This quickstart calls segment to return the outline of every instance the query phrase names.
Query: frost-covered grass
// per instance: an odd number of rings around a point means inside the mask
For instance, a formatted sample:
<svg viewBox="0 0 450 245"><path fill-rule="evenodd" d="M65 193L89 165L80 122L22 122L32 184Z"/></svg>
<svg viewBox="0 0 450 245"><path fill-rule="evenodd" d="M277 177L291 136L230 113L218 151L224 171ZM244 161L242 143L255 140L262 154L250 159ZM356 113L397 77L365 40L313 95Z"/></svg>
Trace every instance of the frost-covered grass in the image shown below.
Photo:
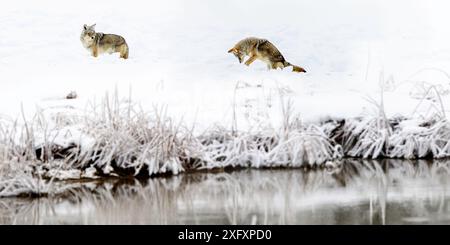
<svg viewBox="0 0 450 245"><path fill-rule="evenodd" d="M375 158L385 157L392 158L404 158L408 159L423 158L444 158L450 156L450 134L450 123L444 119L433 121L422 121L402 119L399 121L384 121L381 119L373 119L353 120L347 120L344 130L344 136L342 140L344 149L347 155L352 157Z"/></svg>
<svg viewBox="0 0 450 245"><path fill-rule="evenodd" d="M41 179L33 174L33 163L35 162L32 156L33 154L28 150L32 149L32 144L26 134L26 131L16 131L20 128L15 124L9 125L4 121L0 126L0 192L0 196L16 196L24 194L32 195L46 192L46 186ZM16 138L20 137L21 145L16 142Z"/></svg>
<svg viewBox="0 0 450 245"><path fill-rule="evenodd" d="M233 118L230 128L218 124L200 132L182 120L178 121L167 115L167 107L154 107L152 111L146 111L129 97L123 99L116 93L112 96L106 95L99 103L91 102L82 110L64 107L50 107L38 110L35 116L29 121L25 116L16 120L3 119L0 123L0 178L0 196L43 195L58 193L59 189L52 189L52 183L57 180L111 177L132 177L145 178L158 175L175 175L185 171L207 170L221 168L264 168L285 167L292 168L339 167L342 157L377 158L403 158L407 159L424 158L445 158L450 156L450 124L445 114L445 109L440 97L440 90L430 87L423 92L418 108L426 99L431 106L425 114L419 113L406 117L399 116L391 118L386 117L382 91L379 102L372 100L376 113L354 118L337 119L329 118L318 123L305 123L294 112L292 101L286 100L283 88L278 88L281 122L273 126L268 115L247 125L242 129L238 127L237 119Z"/></svg>
<svg viewBox="0 0 450 245"><path fill-rule="evenodd" d="M62 114L58 112L42 112L30 123L8 125L4 122L1 141L3 166L13 167L24 171L28 168L33 167L29 172L47 178L55 177L59 179L91 177L95 175L118 176L151 176L157 174L177 174L185 170L233 167L278 167L283 166L296 167L317 165L342 156L341 148L333 145L319 127L313 125L307 126L290 122L280 129L267 128L260 132L254 133L231 130L217 126L199 135L194 135L192 129L180 122L175 122L165 115L165 108L157 108L151 113L144 112L128 101L119 101L117 96L107 97L98 105L90 105L83 114Z"/></svg>
<svg viewBox="0 0 450 245"><path fill-rule="evenodd" d="M274 128L266 125L257 130L241 131L234 127L228 129L222 126L216 126L196 135L193 128L181 122L176 122L166 115L166 108L156 108L151 112L145 112L129 98L122 100L117 94L113 96L107 96L98 104L92 103L83 111L75 111L69 114L67 111L41 110L32 121L2 121L0 140L1 159L0 170L0 196L40 195L58 192L50 188L55 180L109 177L146 177L164 174L175 175L181 172L205 169L228 168L315 167L319 166L335 168L339 166L339 160L345 156L367 158L445 158L450 156L450 123L445 119L438 116L427 119L387 118L380 113L373 117L351 118L343 120L329 120L319 124L304 124L299 118L292 115L289 103L281 105L284 115L281 128Z"/></svg>
<svg viewBox="0 0 450 245"><path fill-rule="evenodd" d="M146 113L129 100L119 100L118 96L106 96L102 103L89 105L84 112L68 114L64 111L41 110L32 121L16 122L3 121L0 144L1 150L1 169L0 196L47 194L53 191L49 189L53 180L93 178L109 176L135 177L144 177L165 174L176 174L188 170L236 167L296 167L320 165L329 160L341 157L342 153L339 147L333 146L321 129L313 125L305 126L287 120L285 126L280 129L267 128L263 131L255 133L237 131L216 126L199 135L194 135L192 129L180 122L175 122L165 115L165 108L157 108L151 113Z"/></svg>

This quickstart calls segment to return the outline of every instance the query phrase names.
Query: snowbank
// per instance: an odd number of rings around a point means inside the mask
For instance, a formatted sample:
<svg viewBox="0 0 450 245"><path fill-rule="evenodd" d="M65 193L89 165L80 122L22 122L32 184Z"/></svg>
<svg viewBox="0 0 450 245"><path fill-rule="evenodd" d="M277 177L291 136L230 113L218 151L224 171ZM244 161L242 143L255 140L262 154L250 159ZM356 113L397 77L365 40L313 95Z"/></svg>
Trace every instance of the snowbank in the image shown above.
<svg viewBox="0 0 450 245"><path fill-rule="evenodd" d="M349 118L358 116L371 105L364 99L369 96L376 97L380 91L379 80L382 72L385 80L386 112L389 117L413 112L418 98L426 87L422 84L441 86L443 91L450 91L449 79L442 71L450 71L450 32L447 27L447 1L405 0L392 1L382 0L321 0L317 1L301 0L261 1L257 0L237 1L179 0L155 1L131 0L124 4L117 0L103 1L68 1L44 0L38 2L19 0L2 4L0 23L3 27L0 33L0 70L2 85L0 100L0 113L15 119L21 116L21 104L27 118L31 119L36 113L36 108L64 106L83 110L87 103L117 89L122 95L128 93L148 111L155 105L168 105L168 115L178 121L182 119L188 124L196 124L196 129L203 130L217 122L225 126L232 124L232 113L235 109L240 129L256 120L267 120L262 115L269 114L272 125L282 119L277 103L278 89L283 89L304 121L316 122L325 117ZM256 61L250 68L238 63L236 58L225 51L245 36L265 37L276 44L290 62L305 67L309 73L298 75L287 70L267 71L263 62ZM119 60L117 55L106 55L93 59L78 41L84 23L97 23L98 32L123 34L130 46L130 60ZM70 91L76 91L78 98L74 100L63 100ZM448 93L443 95L444 104L450 103Z"/></svg>

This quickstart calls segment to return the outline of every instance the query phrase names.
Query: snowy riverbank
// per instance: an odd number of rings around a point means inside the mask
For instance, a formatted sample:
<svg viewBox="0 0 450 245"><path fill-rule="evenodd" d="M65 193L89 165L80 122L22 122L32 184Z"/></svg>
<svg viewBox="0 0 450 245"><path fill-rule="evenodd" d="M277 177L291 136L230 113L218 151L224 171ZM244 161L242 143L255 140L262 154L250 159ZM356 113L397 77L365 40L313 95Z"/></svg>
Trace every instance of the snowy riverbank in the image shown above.
<svg viewBox="0 0 450 245"><path fill-rule="evenodd" d="M227 127L213 126L200 134L195 134L192 126L174 120L166 115L164 109L147 113L129 101L123 103L116 97L106 97L102 103L89 109L89 113L77 113L69 114L65 111L44 111L25 123L3 121L1 125L0 143L1 157L0 172L2 179L0 183L0 196L44 193L53 181L69 179L87 179L107 177L133 177L144 178L164 174L178 174L182 172L206 169L241 168L336 168L342 164L341 159L347 157L372 158L401 158L405 159L428 158L442 159L450 156L450 122L438 114L426 119L396 117L398 118L386 118L380 109L379 117L368 117L327 120L317 124L305 123L291 114L290 103L279 109L285 113L281 127L270 127L265 124L250 131L237 130L234 124Z"/></svg>
<svg viewBox="0 0 450 245"><path fill-rule="evenodd" d="M221 1L193 0L145 1L133 0L121 5L115 0L91 2L87 0L64 2L53 0L31 1L19 0L2 5L0 20L2 27L0 34L0 196L40 193L57 179L74 179L116 175L127 176L153 176L159 174L176 174L188 170L234 167L283 167L336 166L343 157L379 158L445 158L449 156L449 145L450 65L450 30L447 26L447 1L399 0L394 2L385 0L289 1ZM248 67L238 63L235 57L225 52L238 41L247 36L264 37L276 44L289 62L305 67L308 73L298 74L285 70L267 71L263 63L257 62ZM130 46L130 58L125 61L112 54L92 58L82 46L79 37L83 24L97 23L97 32L122 34ZM65 99L72 90L77 98Z"/></svg>

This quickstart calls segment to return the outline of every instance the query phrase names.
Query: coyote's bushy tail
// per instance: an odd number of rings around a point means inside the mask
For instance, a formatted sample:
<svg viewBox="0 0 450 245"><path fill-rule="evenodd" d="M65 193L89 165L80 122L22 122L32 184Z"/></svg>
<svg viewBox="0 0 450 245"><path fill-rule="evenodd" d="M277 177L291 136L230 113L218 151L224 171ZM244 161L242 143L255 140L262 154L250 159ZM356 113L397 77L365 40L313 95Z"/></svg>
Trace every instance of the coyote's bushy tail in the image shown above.
<svg viewBox="0 0 450 245"><path fill-rule="evenodd" d="M296 72L300 72L298 73L302 72L306 73L306 70L303 68L299 66L294 65L288 62L284 62L284 66L286 67L291 66L293 67L293 70L291 71Z"/></svg>

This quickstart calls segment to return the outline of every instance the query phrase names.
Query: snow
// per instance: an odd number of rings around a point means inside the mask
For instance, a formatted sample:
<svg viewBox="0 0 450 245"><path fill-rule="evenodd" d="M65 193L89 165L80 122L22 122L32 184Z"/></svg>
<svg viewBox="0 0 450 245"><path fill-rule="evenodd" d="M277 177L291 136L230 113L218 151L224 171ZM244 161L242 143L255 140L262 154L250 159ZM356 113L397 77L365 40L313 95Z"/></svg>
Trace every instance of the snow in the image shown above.
<svg viewBox="0 0 450 245"><path fill-rule="evenodd" d="M447 1L403 0L393 2L385 0L291 1L218 1L194 0L142 1L68 1L44 0L39 2L21 0L4 3L0 12L0 70L2 85L0 100L0 113L13 118L20 117L22 104L27 117L34 115L36 109L49 107L85 109L89 102L101 100L106 92L112 93L117 90L122 98L130 97L149 111L155 106L166 105L170 116L202 129L218 123L227 127L231 126L234 98L240 127L244 128L265 121L276 125L280 120L279 90L284 90L284 97L293 101L295 111L306 121L316 121L328 117L354 117L374 107L365 98L380 98L380 76L383 80L384 100L387 116L411 114L420 100L412 95L423 82L440 85L442 90L449 89L449 79L442 71L450 70L450 31L447 27ZM264 64L258 61L250 67L239 64L236 58L225 52L239 40L248 36L263 37L273 41L289 62L305 67L307 74L292 73L288 70L267 71ZM96 58L90 57L79 41L82 25L96 23L98 32L121 34L130 45L130 60L120 60L117 54ZM63 100L73 90L79 97L73 100ZM446 93L443 98L447 105L450 99ZM247 85L243 88L235 89L238 83Z"/></svg>

